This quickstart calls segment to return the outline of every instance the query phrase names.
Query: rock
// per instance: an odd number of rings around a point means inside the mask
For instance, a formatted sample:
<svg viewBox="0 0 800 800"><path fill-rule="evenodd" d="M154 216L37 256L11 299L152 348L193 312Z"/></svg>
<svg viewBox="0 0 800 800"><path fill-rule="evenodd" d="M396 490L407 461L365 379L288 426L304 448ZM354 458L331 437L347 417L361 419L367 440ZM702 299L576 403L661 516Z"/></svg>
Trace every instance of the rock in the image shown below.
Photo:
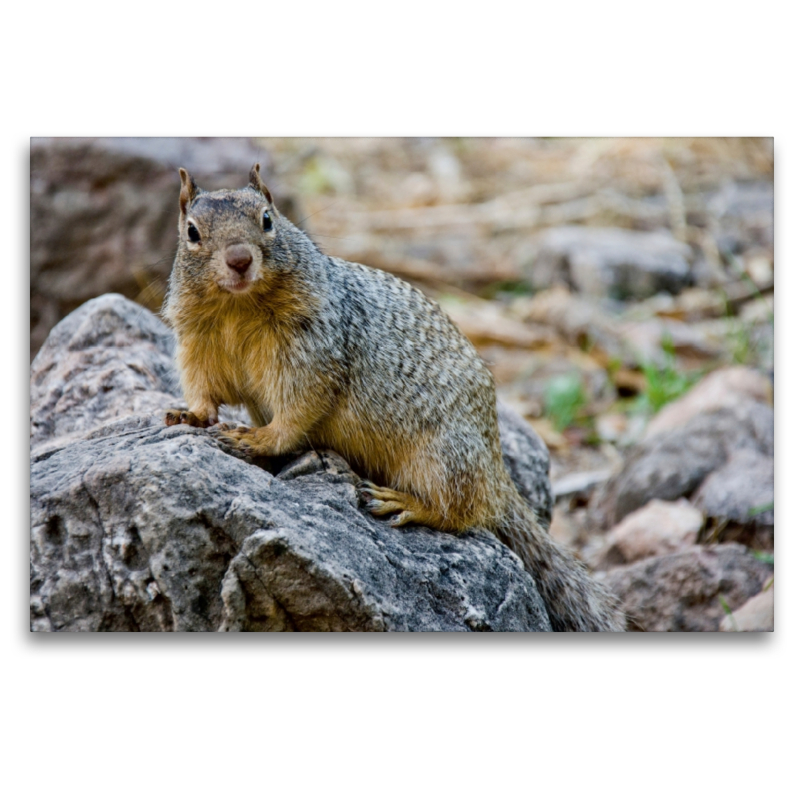
<svg viewBox="0 0 800 800"><path fill-rule="evenodd" d="M634 354L634 362L639 365L646 363L662 367L667 365L669 358L665 352L665 342L669 342L671 348L680 359L688 359L694 362L721 357L725 352L725 339L714 335L701 324L691 325L678 320L655 318L651 320L620 322L618 326L618 334L625 344L626 350Z"/></svg>
<svg viewBox="0 0 800 800"><path fill-rule="evenodd" d="M174 364L174 337L164 324L148 311L118 295L111 294L89 301L71 314L67 322L56 325L31 366L30 400L31 448L44 443L59 444L59 440L81 437L94 428L123 416L139 414L152 416L152 425L163 424L161 410L180 403L180 387Z"/></svg>
<svg viewBox="0 0 800 800"><path fill-rule="evenodd" d="M595 427L597 434L601 440L608 442L615 442L624 440L629 430L630 425L629 418L624 414L620 412L608 412L598 415L595 419Z"/></svg>
<svg viewBox="0 0 800 800"><path fill-rule="evenodd" d="M747 274L752 281L757 287L766 288L772 288L774 284L774 273L772 256L765 253L756 251L749 254L744 261L744 267Z"/></svg>
<svg viewBox="0 0 800 800"><path fill-rule="evenodd" d="M730 182L721 189L707 197L708 210L716 219L716 239L719 250L724 253L740 253L753 245L770 248L773 244L774 198L774 187L772 182Z"/></svg>
<svg viewBox="0 0 800 800"><path fill-rule="evenodd" d="M673 500L691 496L712 473L724 467L738 453L747 451L769 458L773 457L774 410L766 404L743 400L738 405L697 414L679 429L658 433L627 451L622 467L602 486L593 499L593 513L600 528L609 528L652 499Z"/></svg>
<svg viewBox="0 0 800 800"><path fill-rule="evenodd" d="M622 343L617 328L617 321L604 311L595 300L573 294L563 285L556 285L536 293L531 299L524 302L523 316L528 321L552 327L572 346L582 347L595 342L605 351L615 356L621 356Z"/></svg>
<svg viewBox="0 0 800 800"><path fill-rule="evenodd" d="M548 476L550 465L549 452L541 437L517 414L504 404L498 402L498 418L504 463L515 485L532 508L536 510L540 521L545 525L550 524L554 500Z"/></svg>
<svg viewBox="0 0 800 800"><path fill-rule="evenodd" d="M585 496L595 487L610 477L610 470L605 469L572 473L564 476L552 483L552 492L555 500Z"/></svg>
<svg viewBox="0 0 800 800"><path fill-rule="evenodd" d="M121 138L32 138L30 156L31 204L31 359L55 322L87 300L105 292L118 292L158 307L175 252L179 185L178 166L191 170L203 188L245 185L249 168L258 160L268 175L272 164L267 153L247 139Z"/></svg>
<svg viewBox="0 0 800 800"><path fill-rule="evenodd" d="M628 630L663 631L716 631L725 613L720 597L732 608L738 608L749 598L759 593L764 583L772 574L772 567L759 561L741 544L730 543L711 547L696 546L676 553L646 559L627 566L614 569L602 576L609 587L617 594L630 621Z"/></svg>
<svg viewBox="0 0 800 800"><path fill-rule="evenodd" d="M741 322L750 326L758 326L767 325L772 326L775 312L774 295L770 295L758 297L743 304L739 316Z"/></svg>
<svg viewBox="0 0 800 800"><path fill-rule="evenodd" d="M619 299L645 298L660 291L666 291L674 294L692 283L690 263L692 255L691 248L666 232L642 232L611 228L591 228L579 226L566 226L549 230L540 235L538 253L530 268L530 279L535 287L547 287L560 280L586 294L597 296L610 295Z"/></svg>
<svg viewBox="0 0 800 800"><path fill-rule="evenodd" d="M539 292L531 299L518 304L519 311L527 321L552 327L571 345L581 348L597 348L609 358L629 367L640 369L642 362L664 365L667 359L664 350L664 340L669 340L678 357L696 360L720 356L725 350L723 338L711 335L700 327L674 319L651 318L647 319L632 318L637 309L634 305L626 315L622 304L569 293L565 286L557 286Z"/></svg>
<svg viewBox="0 0 800 800"><path fill-rule="evenodd" d="M532 348L541 347L553 343L554 337L551 331L542 327L523 323L507 317L497 305L487 301L466 303L456 298L443 297L440 304L451 319L470 341L477 347L489 345L499 345L505 347Z"/></svg>
<svg viewBox="0 0 800 800"><path fill-rule="evenodd" d="M756 370L741 366L735 366L716 370L705 377L685 395L663 407L649 423L645 435L648 439L660 433L681 427L698 414L713 411L720 408L733 407L747 400L770 404L772 400L772 386L769 378Z"/></svg>
<svg viewBox="0 0 800 800"><path fill-rule="evenodd" d="M661 293L637 304L637 312L647 314L676 319L689 323L697 322L702 320L719 318L725 315L727 310L725 296L721 292L699 287L692 287L686 289L676 296ZM728 295L728 303L732 302L730 295L731 290L729 286L725 288Z"/></svg>
<svg viewBox="0 0 800 800"><path fill-rule="evenodd" d="M717 529L717 541L738 541L753 547L772 549L774 545L774 461L772 457L750 450L733 453L728 462L707 476L692 498L694 504L710 518Z"/></svg>
<svg viewBox="0 0 800 800"><path fill-rule="evenodd" d="M206 430L162 424L163 408L177 400L177 377L170 362L171 334L151 313L117 295L107 295L91 301L57 324L31 367L31 629L41 630L550 630L546 613L533 581L514 554L488 533L475 531L458 537L412 525L399 531L359 509L356 476L335 452L307 453L250 463L226 451ZM504 455L528 500L547 519L552 505L547 479L547 450L512 412L500 408Z"/></svg>
<svg viewBox="0 0 800 800"><path fill-rule="evenodd" d="M568 500L555 503L549 534L557 542L574 551L578 551L584 535L580 518L582 509L574 509L570 512Z"/></svg>
<svg viewBox="0 0 800 800"><path fill-rule="evenodd" d="M595 569L604 569L641 560L649 557L666 555L691 546L695 543L704 523L704 515L684 498L673 503L655 499L627 516L607 534L602 548L588 561Z"/></svg>
<svg viewBox="0 0 800 800"><path fill-rule="evenodd" d="M744 524L751 522L774 526L774 458L754 451L746 450L732 454L730 459L723 467L709 475L695 494L694 502L710 516L718 517Z"/></svg>
<svg viewBox="0 0 800 800"><path fill-rule="evenodd" d="M719 624L719 630L725 632L746 632L751 631L770 632L774 631L774 585L770 578L769 588L751 598L740 607L733 611L731 615L725 615Z"/></svg>

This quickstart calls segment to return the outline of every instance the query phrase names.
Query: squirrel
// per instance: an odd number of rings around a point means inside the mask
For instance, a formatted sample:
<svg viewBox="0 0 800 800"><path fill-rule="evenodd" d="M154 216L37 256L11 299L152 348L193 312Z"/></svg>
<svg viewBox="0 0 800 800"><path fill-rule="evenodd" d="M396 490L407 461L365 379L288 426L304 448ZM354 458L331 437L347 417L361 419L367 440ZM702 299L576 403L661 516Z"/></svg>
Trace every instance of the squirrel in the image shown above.
<svg viewBox="0 0 800 800"><path fill-rule="evenodd" d="M365 480L357 486L368 511L375 516L393 515L392 526L414 523L457 534L475 526L489 531L518 555L535 580L554 631L623 631L626 621L618 600L571 554L551 539L514 485L501 457L494 378L472 345L437 304L411 285L385 272L323 254L313 241L278 211L256 164L249 173L249 186L239 190L203 191L185 169L180 169L179 242L162 313L176 333L178 366L188 410L169 409L164 422L212 428L219 439L249 456L277 456L303 446L338 451ZM219 425L218 410L222 404L246 406L255 427Z"/></svg>

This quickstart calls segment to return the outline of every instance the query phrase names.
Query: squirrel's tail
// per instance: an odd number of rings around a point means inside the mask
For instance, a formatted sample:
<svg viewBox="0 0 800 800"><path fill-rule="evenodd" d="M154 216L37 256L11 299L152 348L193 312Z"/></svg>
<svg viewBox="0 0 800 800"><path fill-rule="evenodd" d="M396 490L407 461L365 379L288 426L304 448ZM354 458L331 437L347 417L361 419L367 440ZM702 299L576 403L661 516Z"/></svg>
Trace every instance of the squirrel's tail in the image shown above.
<svg viewBox="0 0 800 800"><path fill-rule="evenodd" d="M504 493L506 494L505 513L494 530L497 537L521 558L527 571L534 577L548 613L553 631L625 631L626 621L617 598L588 572L585 566L552 539L543 528L532 510L509 481Z"/></svg>

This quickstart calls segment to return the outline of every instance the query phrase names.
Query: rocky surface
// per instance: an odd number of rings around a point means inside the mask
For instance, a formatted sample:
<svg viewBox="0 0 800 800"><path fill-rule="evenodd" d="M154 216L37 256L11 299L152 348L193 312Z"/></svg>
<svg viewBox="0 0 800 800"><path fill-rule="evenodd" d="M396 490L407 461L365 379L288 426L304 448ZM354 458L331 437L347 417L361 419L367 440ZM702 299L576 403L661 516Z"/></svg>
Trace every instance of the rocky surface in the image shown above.
<svg viewBox="0 0 800 800"><path fill-rule="evenodd" d="M620 598L629 620L629 630L662 631L717 631L725 613L723 602L730 608L737 608L762 590L763 583L772 576L772 567L759 560L744 545L731 543L712 547L696 546L673 554L645 559L628 566L612 570L605 575L605 581Z"/></svg>
<svg viewBox="0 0 800 800"><path fill-rule="evenodd" d="M666 406L652 419L641 441L626 452L622 464L591 500L591 515L597 527L608 531L594 540L583 554L596 569L609 569L606 579L622 601L634 630L726 630L725 609L738 608L759 592L771 569L757 554L741 545L770 551L774 543L774 417L769 379L755 370L735 367L712 372L684 396ZM730 630L771 630L766 600L756 600L752 621L748 605L741 625Z"/></svg>
<svg viewBox="0 0 800 800"><path fill-rule="evenodd" d="M631 449L626 455L623 466L600 490L593 500L599 520L604 527L609 527L653 499L673 500L691 496L697 491L696 504L710 516L736 516L746 505L748 510L771 502L772 463L774 443L774 412L769 405L752 401L743 401L738 405L697 414L680 428L655 434ZM720 481L729 486L727 478L736 478L736 486L744 494L738 499L721 487Z"/></svg>
<svg viewBox="0 0 800 800"><path fill-rule="evenodd" d="M93 428L120 417L135 414L157 414L157 410L178 402L180 388L174 364L174 337L161 321L145 309L117 295L107 295L87 303L72 313L67 321L55 327L31 367L30 409L31 421L31 446L35 448L42 443L52 446L60 440L83 436Z"/></svg>
<svg viewBox="0 0 800 800"><path fill-rule="evenodd" d="M607 294L619 299L648 297L659 291L676 293L691 283L691 248L676 239L668 232L644 232L610 228L593 228L577 226L565 226L548 230L538 238L538 252L529 269L530 280L536 287L548 287L559 280L587 295L602 296Z"/></svg>
<svg viewBox="0 0 800 800"><path fill-rule="evenodd" d="M703 527L704 517L700 511L683 498L673 503L655 499L628 515L605 536L603 545L589 561L596 569L607 569L614 566L631 563L649 557L665 555L694 545Z"/></svg>
<svg viewBox="0 0 800 800"><path fill-rule="evenodd" d="M109 294L87 303L57 325L31 367L31 628L35 630L549 630L549 624L533 580L524 571L518 558L489 534L477 531L460 537L413 526L398 531L360 510L355 485L358 479L340 457L330 452L305 454L253 464L226 452L208 432L183 426L163 427L163 408L177 401L178 384L170 361L173 344L169 331L149 312L119 296ZM500 409L504 454L527 499L547 518L551 506L545 445L507 409Z"/></svg>

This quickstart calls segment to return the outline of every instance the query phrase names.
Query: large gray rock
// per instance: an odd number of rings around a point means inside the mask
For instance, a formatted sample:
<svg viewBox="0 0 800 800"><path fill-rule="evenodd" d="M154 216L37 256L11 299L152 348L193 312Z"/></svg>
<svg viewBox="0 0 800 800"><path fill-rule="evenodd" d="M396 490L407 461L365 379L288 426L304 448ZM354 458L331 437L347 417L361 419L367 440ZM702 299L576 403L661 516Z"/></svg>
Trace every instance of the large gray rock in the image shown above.
<svg viewBox="0 0 800 800"><path fill-rule="evenodd" d="M107 295L87 303L57 325L31 367L31 628L37 630L549 630L549 622L534 583L516 556L486 531L457 536L414 526L398 530L359 509L357 477L337 454L327 451L250 463L225 450L207 431L162 423L163 409L179 400L177 378L171 365L172 334L151 313L117 295ZM536 435L507 409L500 409L503 449L521 491L546 520L551 506L546 448Z"/></svg>
<svg viewBox="0 0 800 800"><path fill-rule="evenodd" d="M155 425L159 410L179 402L180 388L174 361L175 340L170 330L152 313L118 295L105 295L83 305L52 330L44 347L40 350L31 367L30 404L32 448L64 438L80 437L103 423L133 414L151 414Z"/></svg>
<svg viewBox="0 0 800 800"><path fill-rule="evenodd" d="M742 502L748 509L768 503L771 499L774 412L767 404L742 399L739 405L697 414L680 428L654 434L628 452L621 468L599 491L593 501L595 517L602 527L610 527L652 499L675 500L681 497L691 497L711 475L720 471L716 479L695 497L695 505L712 517L740 514L740 503L733 503L733 495L722 491L720 480L742 491ZM725 495L730 502L722 502Z"/></svg>
<svg viewBox="0 0 800 800"><path fill-rule="evenodd" d="M603 579L620 599L629 621L629 629L649 631L717 631L725 612L725 604L732 609L738 608L750 598L760 593L765 582L772 574L772 567L760 561L743 545L731 543L710 547L697 546L673 554L646 559L611 571Z"/></svg>
<svg viewBox="0 0 800 800"><path fill-rule="evenodd" d="M703 482L695 494L694 501L708 516L724 519L744 525L750 523L774 526L774 459L770 456L751 450L745 450L734 454L720 469L710 474Z"/></svg>
<svg viewBox="0 0 800 800"><path fill-rule="evenodd" d="M259 159L268 177L272 166L268 154L249 139L145 138L32 138L31 143L31 358L56 322L83 302L105 292L118 292L156 306L165 286L175 251L179 185L178 166L191 170L205 189L244 185L249 168ZM273 192L282 193L270 177Z"/></svg>
<svg viewBox="0 0 800 800"><path fill-rule="evenodd" d="M774 239L774 186L771 182L731 182L725 185L718 191L708 195L706 201L710 213L714 219L717 244L720 251L726 253L740 253L753 246L772 249Z"/></svg>
<svg viewBox="0 0 800 800"><path fill-rule="evenodd" d="M529 270L530 279L535 286L545 288L560 280L584 293L597 296L610 295L619 299L648 297L660 291L676 293L692 282L691 265L692 249L666 232L643 232L612 228L594 228L579 226L565 226L548 230L539 237L537 254Z"/></svg>

